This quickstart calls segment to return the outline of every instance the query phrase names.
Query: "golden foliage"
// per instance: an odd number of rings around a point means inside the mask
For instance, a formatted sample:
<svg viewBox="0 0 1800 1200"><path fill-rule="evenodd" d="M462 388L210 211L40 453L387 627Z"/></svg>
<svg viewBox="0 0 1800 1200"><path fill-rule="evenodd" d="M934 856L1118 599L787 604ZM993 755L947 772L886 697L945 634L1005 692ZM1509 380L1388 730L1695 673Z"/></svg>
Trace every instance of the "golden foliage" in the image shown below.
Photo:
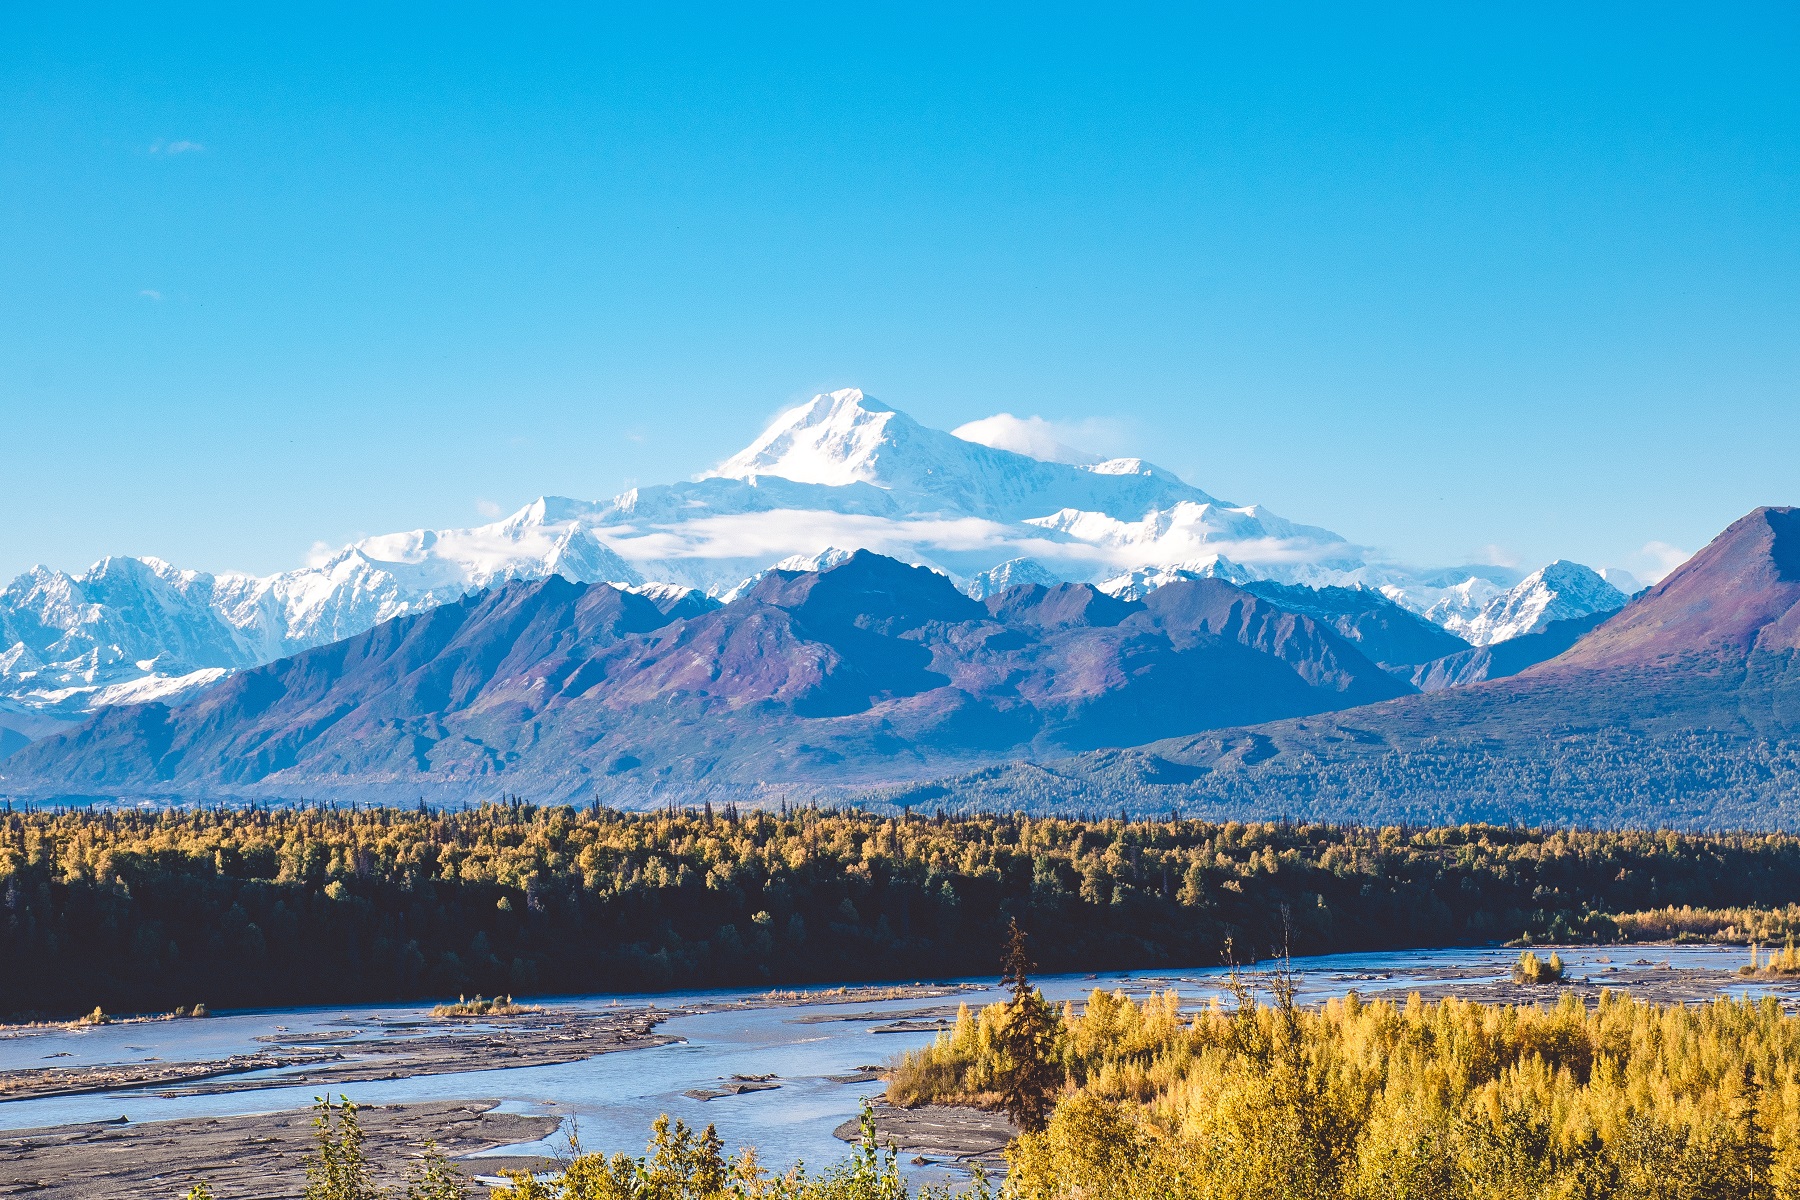
<svg viewBox="0 0 1800 1200"><path fill-rule="evenodd" d="M1571 996L1552 1006L1487 1006L1455 1000L1365 1003L1353 995L1310 1010L1279 993L1275 1004L1219 1005L1184 1018L1172 992L1142 1002L1096 990L1082 1012L1065 1009L1060 1050L1068 1085L1047 1130L1023 1136L1011 1148L1009 1190L1024 1200L1133 1200L1154 1195L1179 1200L1485 1200L1553 1198L1800 1198L1800 1020L1785 1015L1777 1001L1722 1000L1700 1007L1656 1006L1607 992L1593 1011ZM892 1100L982 1102L994 1017L965 1011L935 1045L904 1057L890 1083Z"/></svg>
<svg viewBox="0 0 1800 1200"><path fill-rule="evenodd" d="M1560 981L1564 973L1564 963L1554 950L1546 959L1539 959L1533 951L1527 950L1522 953L1512 969L1512 979L1517 984L1548 984Z"/></svg>
<svg viewBox="0 0 1800 1200"><path fill-rule="evenodd" d="M1621 941L1633 942L1656 941L1743 943L1770 943L1800 932L1800 905L1790 904L1783 907L1699 908L1684 906L1615 914L1610 918Z"/></svg>
<svg viewBox="0 0 1800 1200"><path fill-rule="evenodd" d="M1784 949L1778 952L1771 949L1766 959L1761 958L1759 946L1753 942L1750 947L1750 963L1739 969L1739 974L1770 976L1774 977L1800 975L1800 950L1796 949L1792 935L1789 935Z"/></svg>
<svg viewBox="0 0 1800 1200"><path fill-rule="evenodd" d="M987 972L1008 920L1054 937L1037 945L1046 972L1216 961L1228 941L1255 959L1284 944L1298 953L1507 940L1606 942L1649 935L1774 941L1800 929L1800 910L1647 910L1652 902L1764 903L1800 894L1800 837L1505 830L1500 828L1376 829L1242 822L1083 820L992 815L959 818L820 811L631 814L510 802L459 812L324 808L0 813L0 961L33 963L34 971L0 972L0 1014L71 1018L98 1005L113 1013L163 1011L198 1000L224 1007L505 994L773 986Z"/></svg>
<svg viewBox="0 0 1800 1200"><path fill-rule="evenodd" d="M817 1175L809 1175L800 1163L781 1176L765 1171L752 1148L729 1161L712 1125L697 1133L665 1114L657 1119L644 1157L580 1152L579 1145L571 1145L572 1157L555 1177L544 1181L525 1174L511 1174L512 1186L495 1190L491 1200L908 1200L910 1194L900 1176L894 1152L878 1148L872 1115L865 1103L862 1120L862 1135L852 1156ZM951 1200L948 1188L925 1188L911 1194L919 1200ZM991 1200L986 1183L978 1177L975 1188L960 1193L961 1200Z"/></svg>
<svg viewBox="0 0 1800 1200"><path fill-rule="evenodd" d="M498 1016L520 1015L542 1011L540 1006L534 1005L517 1004L510 995L485 1000L479 993L472 1001L462 996L455 1004L447 1003L435 1005L431 1011L433 1017L440 1018Z"/></svg>

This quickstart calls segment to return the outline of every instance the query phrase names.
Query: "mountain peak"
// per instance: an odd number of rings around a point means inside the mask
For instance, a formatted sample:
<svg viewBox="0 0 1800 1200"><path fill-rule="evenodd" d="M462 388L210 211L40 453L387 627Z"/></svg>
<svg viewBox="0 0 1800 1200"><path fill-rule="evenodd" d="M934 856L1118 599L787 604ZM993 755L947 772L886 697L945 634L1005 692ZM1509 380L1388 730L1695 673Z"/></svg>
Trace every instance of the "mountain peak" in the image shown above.
<svg viewBox="0 0 1800 1200"><path fill-rule="evenodd" d="M749 446L700 478L754 482L760 475L802 484L838 486L861 484L880 488L912 510L910 516L948 514L1014 522L1069 508L1135 521L1151 510L1187 502L1214 503L1210 496L1142 460L1114 460L1089 466L1047 460L929 427L853 388L820 395L779 415Z"/></svg>
<svg viewBox="0 0 1800 1200"><path fill-rule="evenodd" d="M1134 591L1194 574L1279 578L1292 583L1372 582L1405 596L1416 581L1410 569L1375 562L1328 529L1296 525L1255 507L1227 504L1140 458L1100 459L1057 442L1053 422L1002 413L949 432L929 427L854 387L820 394L781 413L751 444L697 480L633 488L602 503L547 495L469 529L425 529L367 537L288 572L264 577L184 571L153 560L109 559L79 577L47 570L27 574L0 591L0 649L20 641L61 681L55 702L71 709L96 702L97 687L134 680L135 662L161 662L158 638L194 667L238 668L357 634L375 623L511 580L558 573L572 580L634 584L652 580L728 598L741 594L772 566L822 568L847 551L869 547L927 566L983 595L1018 584L1109 578L1142 566ZM1488 584L1480 596L1458 596L1458 613L1473 618L1502 586ZM91 652L126 642L138 647L128 658L108 657L96 676ZM1425 609L1440 597L1420 594L1416 608ZM0 700L23 695L0 686ZM154 611L154 631L140 632Z"/></svg>
<svg viewBox="0 0 1800 1200"><path fill-rule="evenodd" d="M1090 472L1100 475L1140 475L1177 483L1181 482L1178 476L1141 458L1133 457L1109 459L1095 462L1085 467ZM1257 506L1248 506L1251 510Z"/></svg>
<svg viewBox="0 0 1800 1200"><path fill-rule="evenodd" d="M1754 651L1779 652L1800 649L1800 507L1761 507L1742 517L1671 574L1545 669L1568 667L1672 665L1676 660L1697 656L1742 659Z"/></svg>
<svg viewBox="0 0 1800 1200"><path fill-rule="evenodd" d="M878 479L877 456L888 437L888 426L897 419L910 424L910 419L853 387L819 395L778 415L755 441L701 478L749 479L759 475L772 475L797 482L839 486L860 482L873 483Z"/></svg>
<svg viewBox="0 0 1800 1200"><path fill-rule="evenodd" d="M1567 560L1557 560L1533 572L1511 588L1487 600L1476 614L1467 618L1455 613L1451 601L1440 601L1437 617L1444 627L1479 647L1541 632L1555 622L1585 618L1593 614L1617 610L1626 604L1626 595L1590 567ZM1466 585L1479 583L1472 576ZM1472 596L1472 587L1462 589Z"/></svg>
<svg viewBox="0 0 1800 1200"><path fill-rule="evenodd" d="M719 607L692 593L651 587L629 591L556 579L516 582L399 618L349 639L246 670L179 707L145 691L152 704L103 712L83 727L13 750L1 781L12 796L80 789L120 797L179 792L216 795L479 798L516 787L553 801L591 797L597 784L622 801L722 787L742 796L772 784L838 787L1106 746L1391 698L1407 690L1333 635L1221 583L1189 584L1150 605L1111 600L1087 585L1021 586L989 607L964 596L944 575L861 549L828 571L767 573L743 599Z"/></svg>

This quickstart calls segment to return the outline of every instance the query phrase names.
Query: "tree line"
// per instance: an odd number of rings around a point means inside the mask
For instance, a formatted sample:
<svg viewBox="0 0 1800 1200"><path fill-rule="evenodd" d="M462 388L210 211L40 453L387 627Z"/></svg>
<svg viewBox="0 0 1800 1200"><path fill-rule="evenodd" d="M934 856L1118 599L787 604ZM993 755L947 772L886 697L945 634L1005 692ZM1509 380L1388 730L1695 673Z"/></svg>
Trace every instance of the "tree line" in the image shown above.
<svg viewBox="0 0 1800 1200"><path fill-rule="evenodd" d="M952 779L869 790L865 798L870 805L944 805L958 811L1029 811L1045 813L1128 810L1137 816L1172 812L1215 820L1273 813L1304 821L1384 823L1488 822L1501 824L1666 827L1694 830L1794 828L1800 820L1800 739L1749 737L1709 728L1656 731L1631 728L1641 715L1616 702L1603 712L1586 710L1572 727L1566 714L1512 714L1515 725L1503 740L1453 734L1421 739L1372 710L1359 720L1362 734L1389 740L1391 748L1348 753L1325 742L1268 757L1270 747L1221 760L1202 751L1230 744L1237 736L1197 734L1179 762L1163 759L1153 748L1094 752L1048 764L1025 763L991 767Z"/></svg>
<svg viewBox="0 0 1800 1200"><path fill-rule="evenodd" d="M1473 826L1430 829L1187 821L1075 820L998 815L955 818L824 810L622 812L508 802L460 812L321 808L37 812L0 815L0 981L0 1011L14 1016L280 1005L512 994L523 995L985 975L1010 921L1040 932L1033 949L1045 972L1218 964L1228 942L1245 961L1289 945L1295 954L1513 940L1613 939L1622 927L1613 915L1682 906L1719 911L1785 904L1800 892L1800 838L1548 831Z"/></svg>

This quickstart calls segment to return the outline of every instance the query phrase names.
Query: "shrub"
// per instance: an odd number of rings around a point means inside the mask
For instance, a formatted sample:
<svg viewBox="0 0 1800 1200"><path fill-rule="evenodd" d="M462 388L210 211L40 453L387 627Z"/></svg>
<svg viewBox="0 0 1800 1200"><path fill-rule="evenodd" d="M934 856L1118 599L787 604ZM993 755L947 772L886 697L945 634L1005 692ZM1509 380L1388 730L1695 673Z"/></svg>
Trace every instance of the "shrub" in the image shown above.
<svg viewBox="0 0 1800 1200"><path fill-rule="evenodd" d="M340 1105L334 1109L328 1097L319 1097L315 1104L315 1152L307 1161L304 1200L380 1200L382 1193L373 1183L371 1168L363 1153L363 1136L357 1116L357 1105L340 1095Z"/></svg>
<svg viewBox="0 0 1800 1200"><path fill-rule="evenodd" d="M1564 976L1564 965L1558 954L1553 951L1546 960L1539 959L1533 951L1525 950L1512 968L1512 979L1517 984L1546 984L1559 982Z"/></svg>
<svg viewBox="0 0 1800 1200"><path fill-rule="evenodd" d="M438 1004L432 1008L432 1016L439 1018L521 1015L541 1011L540 1006L516 1004L511 995L485 1000L479 993L472 1001L463 996L454 1004Z"/></svg>

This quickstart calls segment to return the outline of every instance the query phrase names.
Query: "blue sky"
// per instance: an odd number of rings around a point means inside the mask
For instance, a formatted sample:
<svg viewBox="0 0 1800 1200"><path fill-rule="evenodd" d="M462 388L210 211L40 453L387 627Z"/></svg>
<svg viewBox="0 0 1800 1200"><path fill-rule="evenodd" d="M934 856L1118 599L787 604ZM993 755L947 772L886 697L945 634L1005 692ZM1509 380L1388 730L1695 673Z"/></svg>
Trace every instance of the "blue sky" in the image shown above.
<svg viewBox="0 0 1800 1200"><path fill-rule="evenodd" d="M591 498L691 475L741 447L774 411L815 391L852 384L945 429L1001 410L1062 422L1099 451L1149 456L1207 489L1432 565L1491 557L1531 565L1559 556L1647 571L1659 542L1690 551L1753 505L1800 502L1800 25L1793 6L1632 6L1119 8L726 8L312 13L279 19L222 8L155 12L10 5L0 23L0 576L39 562L73 570L106 553L152 554L203 569L280 570L363 533L472 524L545 493Z"/></svg>

